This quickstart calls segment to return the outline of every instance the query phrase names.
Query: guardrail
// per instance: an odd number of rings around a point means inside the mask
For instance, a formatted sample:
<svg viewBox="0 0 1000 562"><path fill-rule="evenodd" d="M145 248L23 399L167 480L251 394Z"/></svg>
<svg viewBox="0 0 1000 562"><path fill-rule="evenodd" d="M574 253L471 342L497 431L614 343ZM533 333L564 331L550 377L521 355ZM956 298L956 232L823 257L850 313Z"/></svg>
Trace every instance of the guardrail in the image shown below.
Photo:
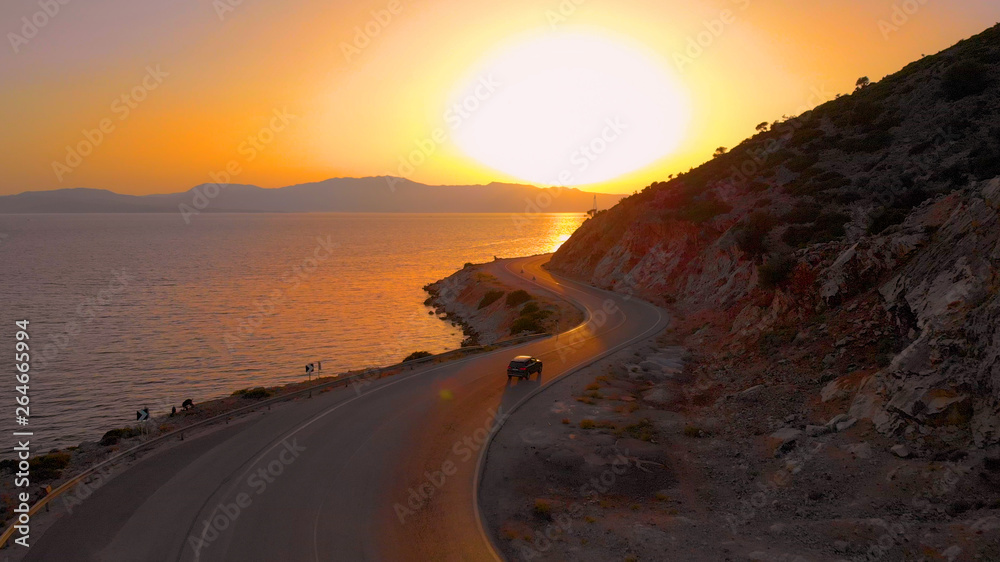
<svg viewBox="0 0 1000 562"><path fill-rule="evenodd" d="M235 415L252 411L259 408L302 396L318 389L331 388L361 379L367 379L377 373L379 379L387 371L413 366L442 359L468 351L480 351L490 346L469 346L438 354L383 367L374 368L355 374L342 377L335 375L335 380L309 386L300 390L285 394L222 413L150 439L131 448L116 454L76 475L47 494L30 507L28 513L29 517L37 513L52 501L104 467L110 466L123 459L133 456L142 450L176 437L183 439L184 432L220 421ZM547 334L531 334L495 343L494 346L504 347L547 336ZM0 536L0 549L6 548L8 541L16 531L15 527L18 523L16 516L14 521Z"/></svg>

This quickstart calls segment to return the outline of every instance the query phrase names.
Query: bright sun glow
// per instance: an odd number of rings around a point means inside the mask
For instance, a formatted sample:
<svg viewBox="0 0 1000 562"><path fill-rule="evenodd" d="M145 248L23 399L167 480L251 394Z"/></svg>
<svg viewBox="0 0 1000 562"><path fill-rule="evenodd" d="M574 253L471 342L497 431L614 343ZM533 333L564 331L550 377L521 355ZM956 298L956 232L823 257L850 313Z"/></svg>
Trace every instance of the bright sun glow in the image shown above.
<svg viewBox="0 0 1000 562"><path fill-rule="evenodd" d="M609 180L651 164L679 147L688 121L688 100L666 66L626 43L593 34L563 33L532 37L488 55L461 83L450 97L446 115L455 143L473 159L528 182L551 185L580 185Z"/></svg>

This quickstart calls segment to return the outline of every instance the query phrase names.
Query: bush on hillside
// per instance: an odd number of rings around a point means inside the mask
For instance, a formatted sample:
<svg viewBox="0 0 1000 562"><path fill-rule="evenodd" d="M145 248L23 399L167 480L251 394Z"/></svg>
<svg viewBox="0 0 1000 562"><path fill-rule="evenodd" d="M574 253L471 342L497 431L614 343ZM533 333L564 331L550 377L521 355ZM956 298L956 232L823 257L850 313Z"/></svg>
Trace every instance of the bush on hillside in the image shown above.
<svg viewBox="0 0 1000 562"><path fill-rule="evenodd" d="M506 301L507 307L515 307L531 300L532 298L530 294L523 290L516 290L507 295Z"/></svg>
<svg viewBox="0 0 1000 562"><path fill-rule="evenodd" d="M893 143L893 135L885 130L879 129L863 136L844 139L839 146L844 151L850 153L866 153L871 154L888 148Z"/></svg>
<svg viewBox="0 0 1000 562"><path fill-rule="evenodd" d="M1000 175L1000 147L993 145L984 143L972 151L969 156L969 172L978 180L982 180L991 179Z"/></svg>
<svg viewBox="0 0 1000 562"><path fill-rule="evenodd" d="M821 206L814 203L798 201L793 209L781 216L781 221L790 224L802 224L814 222L821 212Z"/></svg>
<svg viewBox="0 0 1000 562"><path fill-rule="evenodd" d="M769 290L780 286L787 281L791 274L797 264L797 260L792 255L777 255L772 257L764 264L758 268L759 282L761 287Z"/></svg>
<svg viewBox="0 0 1000 562"><path fill-rule="evenodd" d="M697 224L706 222L719 215L727 213L733 210L731 206L719 200L713 195L698 201L694 201L680 211L678 215L681 219Z"/></svg>
<svg viewBox="0 0 1000 562"><path fill-rule="evenodd" d="M106 432L101 438L100 443L103 446L107 446L117 444L122 439L127 439L139 435L140 433L138 429L131 427L127 427L123 428L113 429Z"/></svg>
<svg viewBox="0 0 1000 562"><path fill-rule="evenodd" d="M504 291L496 290L490 290L485 294L481 300L478 305L478 309L482 309L492 304L502 297L505 293Z"/></svg>
<svg viewBox="0 0 1000 562"><path fill-rule="evenodd" d="M516 335L523 332L536 333L545 332L543 327L533 316L522 316L513 323L510 330L510 335Z"/></svg>
<svg viewBox="0 0 1000 562"><path fill-rule="evenodd" d="M808 225L794 225L789 227L782 236L782 240L791 247L801 247L811 244L821 243L839 239L845 235L845 225L851 220L848 215L837 212L821 213Z"/></svg>
<svg viewBox="0 0 1000 562"><path fill-rule="evenodd" d="M432 356L433 354L427 351L417 351L410 354L405 358L403 360L404 363L410 361L423 358Z"/></svg>
<svg viewBox="0 0 1000 562"><path fill-rule="evenodd" d="M68 453L55 452L41 456L37 456L29 460L29 470L32 477L40 481L56 479L61 476L61 471L69 465L70 457Z"/></svg>
<svg viewBox="0 0 1000 562"><path fill-rule="evenodd" d="M976 61L966 60L952 65L944 74L942 86L945 95L949 100L956 101L965 97L982 93L989 84L988 67Z"/></svg>
<svg viewBox="0 0 1000 562"><path fill-rule="evenodd" d="M790 170L797 173L801 173L810 168L819 162L819 155L813 152L809 152L791 158L785 162L785 166Z"/></svg>
<svg viewBox="0 0 1000 562"><path fill-rule="evenodd" d="M767 239L768 235L775 225L775 220L768 212L759 211L751 214L739 228L735 235L737 245L741 251L752 257L756 257L764 254L767 250Z"/></svg>
<svg viewBox="0 0 1000 562"><path fill-rule="evenodd" d="M248 388L239 390L233 393L233 396L238 396L244 399L253 400L258 400L270 397L272 393L263 387L257 387L253 388Z"/></svg>
<svg viewBox="0 0 1000 562"><path fill-rule="evenodd" d="M870 127L877 121L884 111L884 107L880 104L867 100L858 101L851 113L850 124L859 127Z"/></svg>

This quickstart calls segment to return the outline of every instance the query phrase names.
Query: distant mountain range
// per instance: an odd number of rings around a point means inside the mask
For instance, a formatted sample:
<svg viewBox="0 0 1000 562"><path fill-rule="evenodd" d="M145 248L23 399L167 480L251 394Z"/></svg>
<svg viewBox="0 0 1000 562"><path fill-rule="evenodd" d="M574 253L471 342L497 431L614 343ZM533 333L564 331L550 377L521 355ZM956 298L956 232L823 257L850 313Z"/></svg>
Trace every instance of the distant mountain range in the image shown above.
<svg viewBox="0 0 1000 562"><path fill-rule="evenodd" d="M495 212L509 213L532 212L584 212L592 208L595 194L599 210L616 205L623 195L587 193L573 188L540 188L528 185L493 183L487 185L433 186L393 177L368 177L364 178L339 178L278 188L263 188L251 185L232 184L222 187L215 184L203 184L185 192L140 196L119 194L107 190L80 188L30 192L0 197L0 213L161 213L178 212L192 214L210 212L367 212L470 213Z"/></svg>

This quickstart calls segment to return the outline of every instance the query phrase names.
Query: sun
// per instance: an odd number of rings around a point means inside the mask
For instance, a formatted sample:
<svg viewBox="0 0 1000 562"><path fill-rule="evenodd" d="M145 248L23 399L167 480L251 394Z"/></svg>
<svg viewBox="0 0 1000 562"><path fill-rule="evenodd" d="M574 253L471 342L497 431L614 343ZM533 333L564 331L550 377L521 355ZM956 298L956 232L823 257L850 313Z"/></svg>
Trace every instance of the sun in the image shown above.
<svg viewBox="0 0 1000 562"><path fill-rule="evenodd" d="M653 163L674 151L683 139L689 116L689 105L686 94L668 66L628 42L593 32L564 32L524 37L487 55L466 74L449 97L445 114L454 142L465 153L482 164L525 181L546 185L584 185L610 180Z"/></svg>

